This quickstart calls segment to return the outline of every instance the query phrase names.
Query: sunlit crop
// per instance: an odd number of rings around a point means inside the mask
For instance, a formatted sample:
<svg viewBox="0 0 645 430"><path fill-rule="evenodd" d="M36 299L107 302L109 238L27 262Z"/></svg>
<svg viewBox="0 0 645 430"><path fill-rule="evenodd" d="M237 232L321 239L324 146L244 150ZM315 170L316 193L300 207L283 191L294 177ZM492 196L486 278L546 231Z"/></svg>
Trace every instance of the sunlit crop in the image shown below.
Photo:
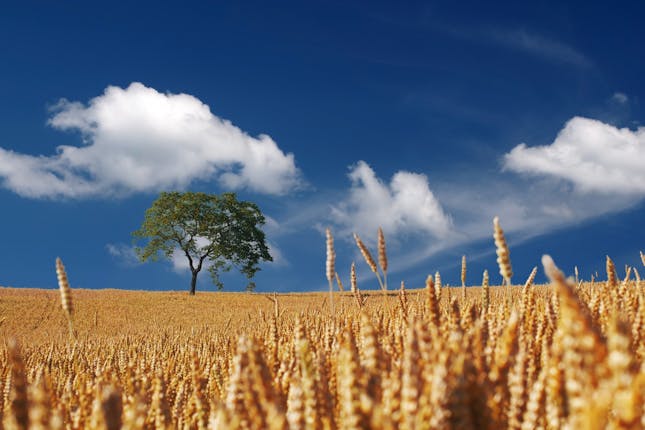
<svg viewBox="0 0 645 430"><path fill-rule="evenodd" d="M72 268L67 268L72 289L59 291L0 289L0 333L4 339L0 361L0 409L4 428L70 428L352 429L357 428L400 429L640 429L645 428L645 288L636 268L628 268L623 280L618 280L613 262L607 259L607 281L584 282L566 278L547 255L541 265L551 282L547 285L533 285L535 269L523 286L491 286L486 272L480 287L442 287L439 274L427 277L425 288L387 287L387 277L379 275L379 291L359 290L353 269L349 292L333 292L333 306L327 293L265 295L242 293L177 293L74 290ZM513 275L502 230L495 232L501 272L508 284ZM386 275L387 267L384 239L379 238L378 265ZM377 263L361 241L370 269L378 274ZM327 280L337 281L333 260L327 262Z"/></svg>

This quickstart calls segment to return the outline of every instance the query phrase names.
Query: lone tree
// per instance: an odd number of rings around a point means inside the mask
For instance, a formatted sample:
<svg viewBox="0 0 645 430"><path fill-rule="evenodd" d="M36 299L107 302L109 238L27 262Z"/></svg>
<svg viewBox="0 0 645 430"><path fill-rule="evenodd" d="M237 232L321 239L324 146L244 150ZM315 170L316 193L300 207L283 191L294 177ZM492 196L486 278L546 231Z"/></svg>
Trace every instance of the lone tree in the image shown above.
<svg viewBox="0 0 645 430"><path fill-rule="evenodd" d="M162 256L170 260L175 252L183 252L187 258L192 275L190 290L191 295L195 294L197 277L204 264L208 265L208 269L215 284L220 290L224 287L219 277L220 271L229 271L234 265L250 280L246 290L253 290L255 285L251 280L259 269L258 265L261 260L272 261L261 226L265 223L265 219L259 208L253 202L239 201L234 193L225 193L221 195L187 192L162 192L147 211L141 228L133 233L135 239L149 239L145 246L136 248L137 256L144 262L149 260L156 261Z"/></svg>

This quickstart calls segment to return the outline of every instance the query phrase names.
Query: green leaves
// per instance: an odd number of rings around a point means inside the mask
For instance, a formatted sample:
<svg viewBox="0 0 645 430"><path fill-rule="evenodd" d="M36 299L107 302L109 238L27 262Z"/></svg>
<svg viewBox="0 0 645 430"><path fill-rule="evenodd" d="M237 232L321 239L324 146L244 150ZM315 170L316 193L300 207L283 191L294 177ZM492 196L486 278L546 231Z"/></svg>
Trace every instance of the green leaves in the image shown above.
<svg viewBox="0 0 645 430"><path fill-rule="evenodd" d="M220 271L227 271L234 265L250 280L259 269L259 261L272 261L261 226L265 224L265 219L258 206L251 202L238 201L234 193L225 193L221 195L187 192L163 192L147 211L141 228L133 233L134 240L147 239L146 246L135 248L141 261L155 261L162 257L170 259L177 248L181 249L185 254L194 277L201 270L203 265L207 265L214 283L220 289L224 287L219 278ZM253 288L255 284L250 282L248 287Z"/></svg>

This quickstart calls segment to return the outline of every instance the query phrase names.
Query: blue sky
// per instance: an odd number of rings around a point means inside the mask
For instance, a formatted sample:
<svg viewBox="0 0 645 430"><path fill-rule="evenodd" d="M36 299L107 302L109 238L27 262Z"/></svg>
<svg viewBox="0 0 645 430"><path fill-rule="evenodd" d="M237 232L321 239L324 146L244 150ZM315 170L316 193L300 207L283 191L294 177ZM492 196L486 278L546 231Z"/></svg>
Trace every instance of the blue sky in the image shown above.
<svg viewBox="0 0 645 430"><path fill-rule="evenodd" d="M138 264L133 257L131 233L140 226L144 212L161 190L230 191L258 203L269 218L266 231L276 262L264 265L256 280L258 291L324 290L324 227L335 232L338 272L346 282L351 261L357 261L362 288L377 287L351 241L355 231L372 247L380 224L388 240L391 285L421 286L426 275L440 269L444 282L458 284L461 255L468 256L468 282L478 283L485 268L498 281L492 238L492 217L499 214L510 245L516 281L521 283L547 251L569 273L577 264L583 277L604 270L604 255L610 254L618 266L639 264L638 250L645 248L645 140L643 26L644 3L637 1L616 4L577 2L235 2L178 4L140 1L105 4L29 2L4 7L0 19L0 233L0 286L55 287L54 259L59 256L65 261L73 287L184 290L190 279L181 262ZM227 291L241 290L246 285L241 275L224 276ZM197 290L213 290L206 273L202 273Z"/></svg>

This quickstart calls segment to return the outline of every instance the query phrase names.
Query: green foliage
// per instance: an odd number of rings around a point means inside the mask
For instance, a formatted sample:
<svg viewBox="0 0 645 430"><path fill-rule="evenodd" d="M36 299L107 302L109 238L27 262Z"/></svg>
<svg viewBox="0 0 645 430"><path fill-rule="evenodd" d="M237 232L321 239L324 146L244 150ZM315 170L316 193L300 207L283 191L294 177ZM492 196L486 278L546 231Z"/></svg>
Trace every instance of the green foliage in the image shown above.
<svg viewBox="0 0 645 430"><path fill-rule="evenodd" d="M261 226L265 224L265 219L258 206L250 202L237 200L235 193L225 193L221 195L187 192L162 192L145 214L145 218L141 228L133 233L135 240L148 239L146 246L135 248L141 261L157 261L160 257L170 259L178 248L182 250L188 260L193 277L190 293L194 294L196 278L203 265L207 264L214 284L220 289L224 288L218 274L231 270L234 265L250 280L259 269L259 261L272 261ZM256 285L250 281L247 289L253 289Z"/></svg>

